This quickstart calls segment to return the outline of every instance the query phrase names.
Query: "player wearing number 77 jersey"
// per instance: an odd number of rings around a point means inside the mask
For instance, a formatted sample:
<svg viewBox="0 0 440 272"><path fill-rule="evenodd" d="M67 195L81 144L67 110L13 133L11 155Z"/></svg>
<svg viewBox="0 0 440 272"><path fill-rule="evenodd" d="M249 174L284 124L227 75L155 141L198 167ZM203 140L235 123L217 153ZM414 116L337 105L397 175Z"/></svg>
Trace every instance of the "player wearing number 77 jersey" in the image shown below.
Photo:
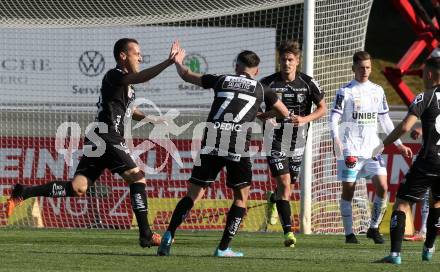
<svg viewBox="0 0 440 272"><path fill-rule="evenodd" d="M243 51L237 56L235 69L237 74L225 75L198 74L191 71L182 64L185 53L184 49L180 49L175 62L177 70L183 80L205 88L214 90L214 99L207 120L207 124L202 141L202 145L199 156L196 160L189 183L187 194L178 203L174 211L169 225L162 238L161 244L157 253L160 257L169 255L172 241L176 230L197 201L202 198L206 189L212 184L223 167L227 169L226 185L233 190L233 202L226 219L226 224L222 238L213 255L219 257L241 257L244 253L232 251L228 245L238 230L246 211L246 205L252 179L252 172L250 158L248 152L251 135L251 130L256 123L254 123L260 105L263 101L275 109L283 116L288 117L290 112L271 90L264 87L254 78L258 73L260 60L256 53L249 51Z"/></svg>

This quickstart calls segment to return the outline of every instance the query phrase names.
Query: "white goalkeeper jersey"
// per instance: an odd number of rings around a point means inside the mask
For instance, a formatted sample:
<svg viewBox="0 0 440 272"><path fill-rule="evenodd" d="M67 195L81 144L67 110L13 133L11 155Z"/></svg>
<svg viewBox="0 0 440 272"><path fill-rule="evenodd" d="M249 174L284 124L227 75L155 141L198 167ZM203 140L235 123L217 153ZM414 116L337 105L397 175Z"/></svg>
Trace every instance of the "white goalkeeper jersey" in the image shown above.
<svg viewBox="0 0 440 272"><path fill-rule="evenodd" d="M338 133L343 145L343 156L355 156L365 158L371 158L373 149L380 144L380 140L378 134L378 115L387 114L389 109L383 88L369 81L363 83L353 80L337 91L331 112L341 115L341 122L339 125Z"/></svg>

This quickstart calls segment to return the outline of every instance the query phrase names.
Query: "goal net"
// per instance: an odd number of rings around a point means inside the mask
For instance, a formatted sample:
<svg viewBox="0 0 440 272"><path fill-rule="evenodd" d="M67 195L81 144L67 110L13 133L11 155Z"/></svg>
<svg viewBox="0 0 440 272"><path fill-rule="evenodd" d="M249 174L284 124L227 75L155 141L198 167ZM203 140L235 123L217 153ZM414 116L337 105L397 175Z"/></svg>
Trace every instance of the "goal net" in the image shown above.
<svg viewBox="0 0 440 272"><path fill-rule="evenodd" d="M132 37L140 42L143 60L141 67L146 68L166 59L172 41L178 38L188 54L184 62L191 70L203 73L233 73L235 55L246 48L255 51L261 58L260 75L264 76L276 72L277 66L275 48L280 41L293 38L303 41L303 1L290 0L206 1L193 0L183 1L138 1L40 1L37 7L32 1L12 0L0 2L0 30L2 38L0 45L0 121L0 225L57 228L111 228L126 229L134 227L128 188L119 177L106 171L90 188L85 198L34 198L25 201L10 218L6 218L5 208L6 200L14 184L36 185L55 180L68 180L72 178L82 152L82 137L89 124L94 121L102 77L107 70L115 66L112 50L115 41L122 37ZM174 67L170 67L153 80L134 87L141 108L152 115L163 115L172 120L168 126L148 125L137 127L135 122L131 123L132 148L138 163L146 173L149 208L149 220L155 230L165 230L177 202L185 193L200 135L200 124L205 121L212 99L212 91L203 90L179 79ZM332 1L317 0L315 19L314 76L325 91L328 105L332 102L336 89L351 79L351 57L354 52L363 49L368 18L372 1ZM313 143L312 212L312 231L316 233L341 233L343 229L339 212L340 184L335 177L335 160L332 154L327 116L314 123ZM181 229L202 230L223 230L226 215L231 203L232 193L225 185L225 172L221 172L216 183L207 190L206 197L195 206L183 224ZM253 169L253 181L246 220L242 224L242 229L250 231L281 231L280 225L267 225L266 220L266 191L274 189L275 182L271 177L264 157L257 155L252 157ZM359 182L354 201L354 225L356 232L366 231L369 212L365 182ZM300 191L297 183L292 193L293 224L298 231ZM262 144L262 134L254 134L253 146L260 148ZM60 142L56 135L66 135L66 140Z"/></svg>

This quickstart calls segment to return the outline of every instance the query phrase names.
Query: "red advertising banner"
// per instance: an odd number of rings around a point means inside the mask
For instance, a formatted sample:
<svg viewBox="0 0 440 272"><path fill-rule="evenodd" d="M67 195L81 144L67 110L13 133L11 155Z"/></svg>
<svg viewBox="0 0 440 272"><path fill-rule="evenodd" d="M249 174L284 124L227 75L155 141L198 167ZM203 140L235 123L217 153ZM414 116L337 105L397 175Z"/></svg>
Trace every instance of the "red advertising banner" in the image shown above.
<svg viewBox="0 0 440 272"><path fill-rule="evenodd" d="M49 227L64 227L68 228L77 227L131 228L132 214L128 187L121 178L106 171L90 190L88 196L81 198L38 198L44 226ZM72 150L72 162L70 166L65 162L64 157L55 150L55 138L47 137L0 137L0 197L9 195L12 187L16 182L28 185L36 185L55 180L68 180L72 178L82 153L80 144L79 150ZM152 168L160 166L164 166L159 173L146 174L148 198L153 199L178 199L185 195L187 186L187 181L191 173L192 165L191 140L173 140L179 153L182 164L180 165L168 155L165 149L157 145L139 156L144 164ZM411 160L403 158L395 147L391 146L384 151L384 160L387 162L390 202L394 201L397 188L400 181L411 165ZM270 176L265 157L255 156L252 158L253 168L253 183L251 191L250 200L260 200L265 199L265 192L274 188L274 181ZM205 198L209 200L227 200L232 198L232 191L225 186L225 172L223 171L214 185L207 190ZM170 218L169 210L158 211L154 219L159 226L165 223L161 220ZM201 209L206 216L215 222L218 217L212 209ZM6 224L4 202L0 202L0 224ZM295 185L293 199L299 200L299 186ZM373 198L373 187L370 181L368 185L369 199ZM416 152L420 148L420 144L408 144ZM200 216L190 217L186 221L199 220ZM261 146L261 141L253 141L251 145ZM134 140L135 147L142 140ZM214 223L220 226L222 222Z"/></svg>

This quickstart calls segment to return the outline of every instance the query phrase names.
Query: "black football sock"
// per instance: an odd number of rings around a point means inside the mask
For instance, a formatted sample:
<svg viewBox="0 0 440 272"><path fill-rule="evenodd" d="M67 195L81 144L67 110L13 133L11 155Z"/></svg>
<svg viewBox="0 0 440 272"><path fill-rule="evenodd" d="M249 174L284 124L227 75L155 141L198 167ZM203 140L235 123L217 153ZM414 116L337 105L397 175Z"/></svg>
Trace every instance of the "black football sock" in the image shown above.
<svg viewBox="0 0 440 272"><path fill-rule="evenodd" d="M246 208L239 207L233 204L230 209L227 216L226 223L223 235L219 245L219 250L224 250L228 248L230 242L235 235L238 230L240 226L240 224L246 212Z"/></svg>
<svg viewBox="0 0 440 272"><path fill-rule="evenodd" d="M190 197L186 196L180 200L176 206L176 207L173 212L171 220L167 229L167 231L171 231L171 236L174 237L176 229L178 228L192 208L194 204L193 200Z"/></svg>
<svg viewBox="0 0 440 272"><path fill-rule="evenodd" d="M401 247L404 234L405 230L405 226L406 214L402 211L393 211L392 216L391 214L390 228L391 248L391 252L398 253L402 252L401 251Z"/></svg>
<svg viewBox="0 0 440 272"><path fill-rule="evenodd" d="M131 183L130 186L130 195L132 207L134 213L136 218L139 229L139 233L140 237L145 238L151 238L152 234L148 221L148 209L147 196L145 188L146 188L146 184L142 183Z"/></svg>
<svg viewBox="0 0 440 272"><path fill-rule="evenodd" d="M292 231L291 228L291 210L289 201L285 200L277 200L276 203L277 209L282 226L284 233L285 234Z"/></svg>
<svg viewBox="0 0 440 272"><path fill-rule="evenodd" d="M23 199L40 196L49 197L70 197L74 196L73 189L71 181L54 181L42 185L32 186L27 187L27 186L24 187L22 197L23 195Z"/></svg>
<svg viewBox="0 0 440 272"><path fill-rule="evenodd" d="M426 248L432 248L434 245L436 237L437 234L440 229L440 208L430 208L427 220L427 230L425 243L424 243Z"/></svg>

